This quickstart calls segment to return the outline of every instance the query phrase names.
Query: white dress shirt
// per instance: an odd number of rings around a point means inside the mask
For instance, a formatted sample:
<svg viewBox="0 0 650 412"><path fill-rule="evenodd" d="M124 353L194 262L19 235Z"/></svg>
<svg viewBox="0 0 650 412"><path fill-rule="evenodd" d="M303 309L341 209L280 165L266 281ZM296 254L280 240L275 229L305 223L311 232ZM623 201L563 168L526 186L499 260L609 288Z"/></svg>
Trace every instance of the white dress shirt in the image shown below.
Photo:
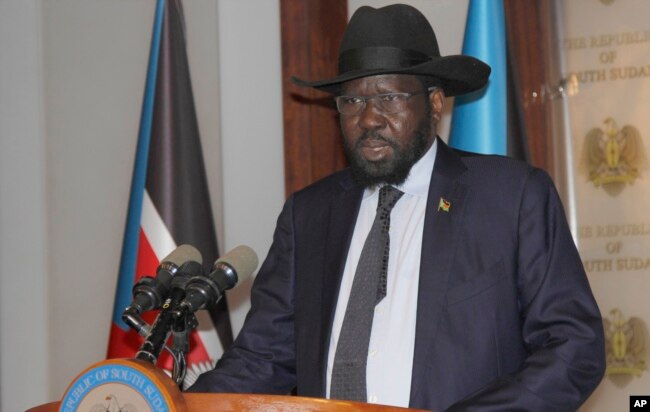
<svg viewBox="0 0 650 412"><path fill-rule="evenodd" d="M415 336L418 287L421 249L428 190L437 150L436 141L421 159L413 166L407 179L399 188L404 193L391 212L390 231L390 247L387 274L387 295L375 308L367 361L367 402L372 403L406 407L409 403ZM378 188L365 190L356 223L341 283L330 340L327 371L327 398L330 394L331 376L336 348L360 254L375 217L378 200Z"/></svg>

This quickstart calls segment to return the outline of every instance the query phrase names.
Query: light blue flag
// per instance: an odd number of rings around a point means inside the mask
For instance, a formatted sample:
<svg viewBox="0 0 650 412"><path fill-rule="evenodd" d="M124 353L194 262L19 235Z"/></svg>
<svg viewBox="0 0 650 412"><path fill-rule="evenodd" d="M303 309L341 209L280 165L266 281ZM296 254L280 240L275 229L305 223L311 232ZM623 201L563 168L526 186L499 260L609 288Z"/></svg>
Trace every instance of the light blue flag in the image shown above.
<svg viewBox="0 0 650 412"><path fill-rule="evenodd" d="M490 65L492 70L488 84L483 90L465 95L456 97L451 126L450 145L458 149L478 153L507 155L507 78L505 21L503 0L470 0L462 53L478 58Z"/></svg>

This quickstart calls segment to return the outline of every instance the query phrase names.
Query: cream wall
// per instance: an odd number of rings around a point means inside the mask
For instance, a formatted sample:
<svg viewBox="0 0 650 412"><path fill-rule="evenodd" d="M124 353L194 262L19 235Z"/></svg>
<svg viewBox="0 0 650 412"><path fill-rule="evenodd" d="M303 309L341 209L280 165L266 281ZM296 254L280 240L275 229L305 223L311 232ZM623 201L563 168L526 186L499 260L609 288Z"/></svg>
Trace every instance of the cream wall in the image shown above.
<svg viewBox="0 0 650 412"><path fill-rule="evenodd" d="M105 356L108 328L101 325L110 325L121 239L124 227L133 162L147 61L147 54L155 2L106 2L65 0L41 2L43 29L43 59L46 171L47 271L49 391L51 397L61 392L83 364L92 364Z"/></svg>
<svg viewBox="0 0 650 412"><path fill-rule="evenodd" d="M40 2L32 1L0 1L0 411L24 410L31 399L38 402L49 399L48 354L48 329L47 256L45 159L46 155L44 134L41 35L42 27Z"/></svg>
<svg viewBox="0 0 650 412"><path fill-rule="evenodd" d="M16 411L59 398L69 381L85 367L104 358L106 350L144 85L155 1L149 0L0 0L0 411ZM252 246L263 259L268 249L275 221L284 200L279 8L277 2L266 0L193 0L184 2L190 66L207 171L222 252L242 243ZM434 21L443 55L459 52L468 0L410 0ZM234 329L238 332L248 307L248 283L229 296ZM362 2L376 6L388 3L384 1ZM349 0L351 10L363 3Z"/></svg>

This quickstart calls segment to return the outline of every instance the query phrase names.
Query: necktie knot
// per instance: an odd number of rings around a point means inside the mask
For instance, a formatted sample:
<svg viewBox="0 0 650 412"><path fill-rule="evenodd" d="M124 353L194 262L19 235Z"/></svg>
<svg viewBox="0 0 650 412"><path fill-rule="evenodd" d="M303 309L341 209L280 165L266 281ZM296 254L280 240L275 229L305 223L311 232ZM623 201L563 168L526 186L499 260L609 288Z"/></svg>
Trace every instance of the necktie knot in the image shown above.
<svg viewBox="0 0 650 412"><path fill-rule="evenodd" d="M381 211L390 214L394 206L404 193L398 189L395 188L389 185L385 185L380 189L377 209L378 213Z"/></svg>

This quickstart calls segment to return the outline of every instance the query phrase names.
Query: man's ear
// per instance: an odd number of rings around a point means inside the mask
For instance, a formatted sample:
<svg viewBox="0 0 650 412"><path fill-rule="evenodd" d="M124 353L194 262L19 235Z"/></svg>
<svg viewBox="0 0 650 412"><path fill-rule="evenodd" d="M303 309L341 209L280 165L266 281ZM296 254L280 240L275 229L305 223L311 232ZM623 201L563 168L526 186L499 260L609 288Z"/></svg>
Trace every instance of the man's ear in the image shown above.
<svg viewBox="0 0 650 412"><path fill-rule="evenodd" d="M445 96L444 92L442 88L436 87L432 87L428 89L429 102L431 107L432 112L432 116L436 123L440 121L441 119L444 108Z"/></svg>

